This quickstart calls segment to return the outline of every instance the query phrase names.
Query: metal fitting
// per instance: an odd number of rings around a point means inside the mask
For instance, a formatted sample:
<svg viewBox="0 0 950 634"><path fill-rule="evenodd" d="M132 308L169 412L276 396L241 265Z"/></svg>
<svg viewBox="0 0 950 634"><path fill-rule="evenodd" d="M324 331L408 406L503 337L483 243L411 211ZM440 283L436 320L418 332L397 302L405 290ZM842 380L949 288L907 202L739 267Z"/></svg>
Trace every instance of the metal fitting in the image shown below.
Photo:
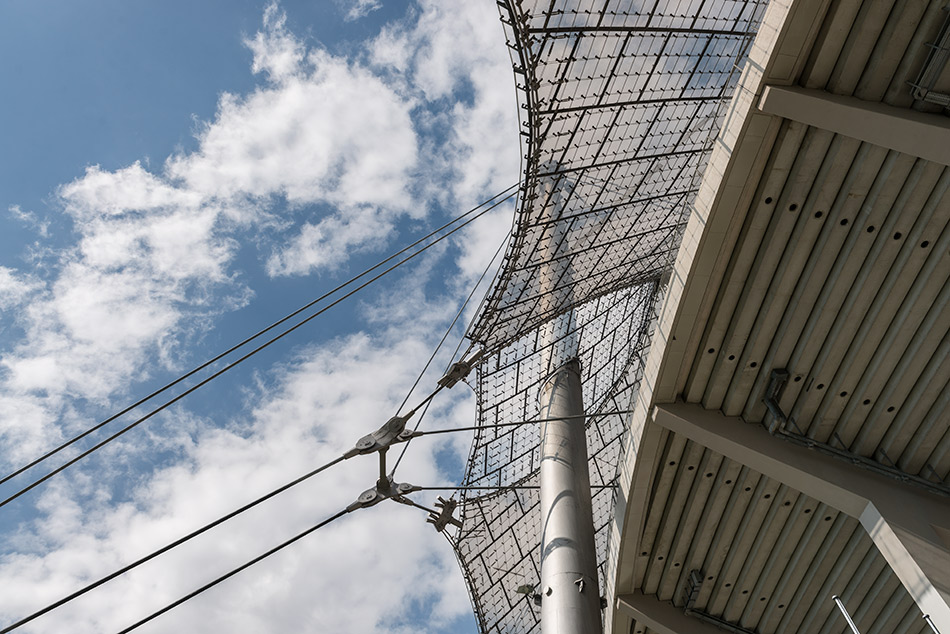
<svg viewBox="0 0 950 634"><path fill-rule="evenodd" d="M437 382L440 387L449 388L449 389L468 376L474 366L484 354L483 350L479 350L468 359L459 361L453 364L446 374L441 378Z"/></svg>
<svg viewBox="0 0 950 634"><path fill-rule="evenodd" d="M353 448L344 453L344 458L348 459L357 455L364 455L387 449L393 444L406 441L417 434L411 430L406 429L406 424L412 413L402 416L394 416L377 430L359 439Z"/></svg>

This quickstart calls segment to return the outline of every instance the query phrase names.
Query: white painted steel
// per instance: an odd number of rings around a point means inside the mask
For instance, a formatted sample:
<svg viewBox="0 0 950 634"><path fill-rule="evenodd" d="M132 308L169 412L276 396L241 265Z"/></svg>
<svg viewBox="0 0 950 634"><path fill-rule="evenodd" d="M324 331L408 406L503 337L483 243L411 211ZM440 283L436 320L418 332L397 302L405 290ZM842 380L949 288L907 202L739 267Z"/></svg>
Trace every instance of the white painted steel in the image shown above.
<svg viewBox="0 0 950 634"><path fill-rule="evenodd" d="M832 597L834 601L838 607L840 611L845 618L850 628L854 634L861 634L844 605L840 598L836 595Z"/></svg>

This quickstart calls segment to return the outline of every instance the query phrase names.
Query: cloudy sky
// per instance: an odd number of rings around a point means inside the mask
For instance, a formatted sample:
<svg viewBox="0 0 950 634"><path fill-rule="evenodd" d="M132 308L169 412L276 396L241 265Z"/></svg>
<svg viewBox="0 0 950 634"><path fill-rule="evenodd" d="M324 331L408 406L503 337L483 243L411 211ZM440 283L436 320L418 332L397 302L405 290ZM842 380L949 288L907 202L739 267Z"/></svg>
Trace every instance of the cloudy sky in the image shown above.
<svg viewBox="0 0 950 634"><path fill-rule="evenodd" d="M504 37L494 2L349 0L311 1L226 0L76 3L70 0L10 0L0 4L0 223L0 468L7 473L375 263L399 248L517 182L519 175L516 99ZM511 225L510 202L50 481L0 509L0 628L335 457L394 414ZM419 510L388 503L344 517L273 557L142 627L142 632L474 632L472 610L452 551ZM21 632L115 632L345 507L375 482L376 457L356 457L24 627ZM413 441L395 479L430 486L458 482L471 438L451 434ZM467 385L435 398L422 429L472 425L475 401ZM428 395L462 334L457 327L409 403ZM72 449L0 487L4 499L77 452ZM149 410L141 408L80 444L87 447ZM436 496L416 493L413 499L431 506Z"/></svg>

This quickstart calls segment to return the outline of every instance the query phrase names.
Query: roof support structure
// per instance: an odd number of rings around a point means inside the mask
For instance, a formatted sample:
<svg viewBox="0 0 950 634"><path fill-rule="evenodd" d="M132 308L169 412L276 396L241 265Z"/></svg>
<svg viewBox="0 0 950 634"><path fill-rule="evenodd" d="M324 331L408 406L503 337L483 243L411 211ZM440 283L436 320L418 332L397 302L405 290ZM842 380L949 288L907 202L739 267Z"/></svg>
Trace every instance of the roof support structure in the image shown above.
<svg viewBox="0 0 950 634"><path fill-rule="evenodd" d="M681 403L656 406L652 413L653 422L804 493L859 520L896 575L924 614L928 615L939 631L950 632L950 501L903 482L876 474L800 446L783 442L767 433L764 428L746 424L740 419L703 409L700 405Z"/></svg>
<svg viewBox="0 0 950 634"><path fill-rule="evenodd" d="M797 87L772 86L765 88L758 105L762 112L792 120L945 165L950 165L950 119L941 115L925 113L876 102L869 102L853 97L832 94L824 91Z"/></svg>
<svg viewBox="0 0 950 634"><path fill-rule="evenodd" d="M669 603L660 600L653 596L646 595L639 591L617 597L617 608L625 613L640 624L659 634L723 634L723 630L712 625L686 615L683 610L675 607Z"/></svg>
<svg viewBox="0 0 950 634"><path fill-rule="evenodd" d="M573 336L564 337L574 317L570 310L542 326L543 337L549 344L545 366L550 374L541 387L538 400L541 418L540 503L541 531L540 583L541 593L541 629L543 634L587 634L601 631L600 600L595 543L580 361L576 358L578 343ZM563 225L549 224L539 245L545 261L540 270L540 285L551 292L545 299L553 298L553 289L566 281L570 290L571 271L570 260L565 257L567 236ZM560 218L564 214L563 201L556 193L556 181L551 177L545 177L547 205L544 211L549 220ZM570 360L559 366L555 365L557 341L564 346Z"/></svg>

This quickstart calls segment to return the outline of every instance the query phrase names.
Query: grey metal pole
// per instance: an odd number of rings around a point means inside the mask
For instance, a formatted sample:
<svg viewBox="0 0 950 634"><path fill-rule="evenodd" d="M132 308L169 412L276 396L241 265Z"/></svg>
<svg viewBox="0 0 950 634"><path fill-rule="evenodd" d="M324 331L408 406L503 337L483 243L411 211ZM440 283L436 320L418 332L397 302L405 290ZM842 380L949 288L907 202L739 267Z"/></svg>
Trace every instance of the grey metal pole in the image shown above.
<svg viewBox="0 0 950 634"><path fill-rule="evenodd" d="M559 417L563 420L543 420L542 425L540 477L541 497L541 630L543 634L590 634L601 632L600 599L597 574L586 438L583 408L579 361L572 359L551 373L540 392L541 419Z"/></svg>
<svg viewBox="0 0 950 634"><path fill-rule="evenodd" d="M849 613L841 600L838 595L834 595L832 598L836 604L846 620L850 628L854 634L861 634Z"/></svg>

